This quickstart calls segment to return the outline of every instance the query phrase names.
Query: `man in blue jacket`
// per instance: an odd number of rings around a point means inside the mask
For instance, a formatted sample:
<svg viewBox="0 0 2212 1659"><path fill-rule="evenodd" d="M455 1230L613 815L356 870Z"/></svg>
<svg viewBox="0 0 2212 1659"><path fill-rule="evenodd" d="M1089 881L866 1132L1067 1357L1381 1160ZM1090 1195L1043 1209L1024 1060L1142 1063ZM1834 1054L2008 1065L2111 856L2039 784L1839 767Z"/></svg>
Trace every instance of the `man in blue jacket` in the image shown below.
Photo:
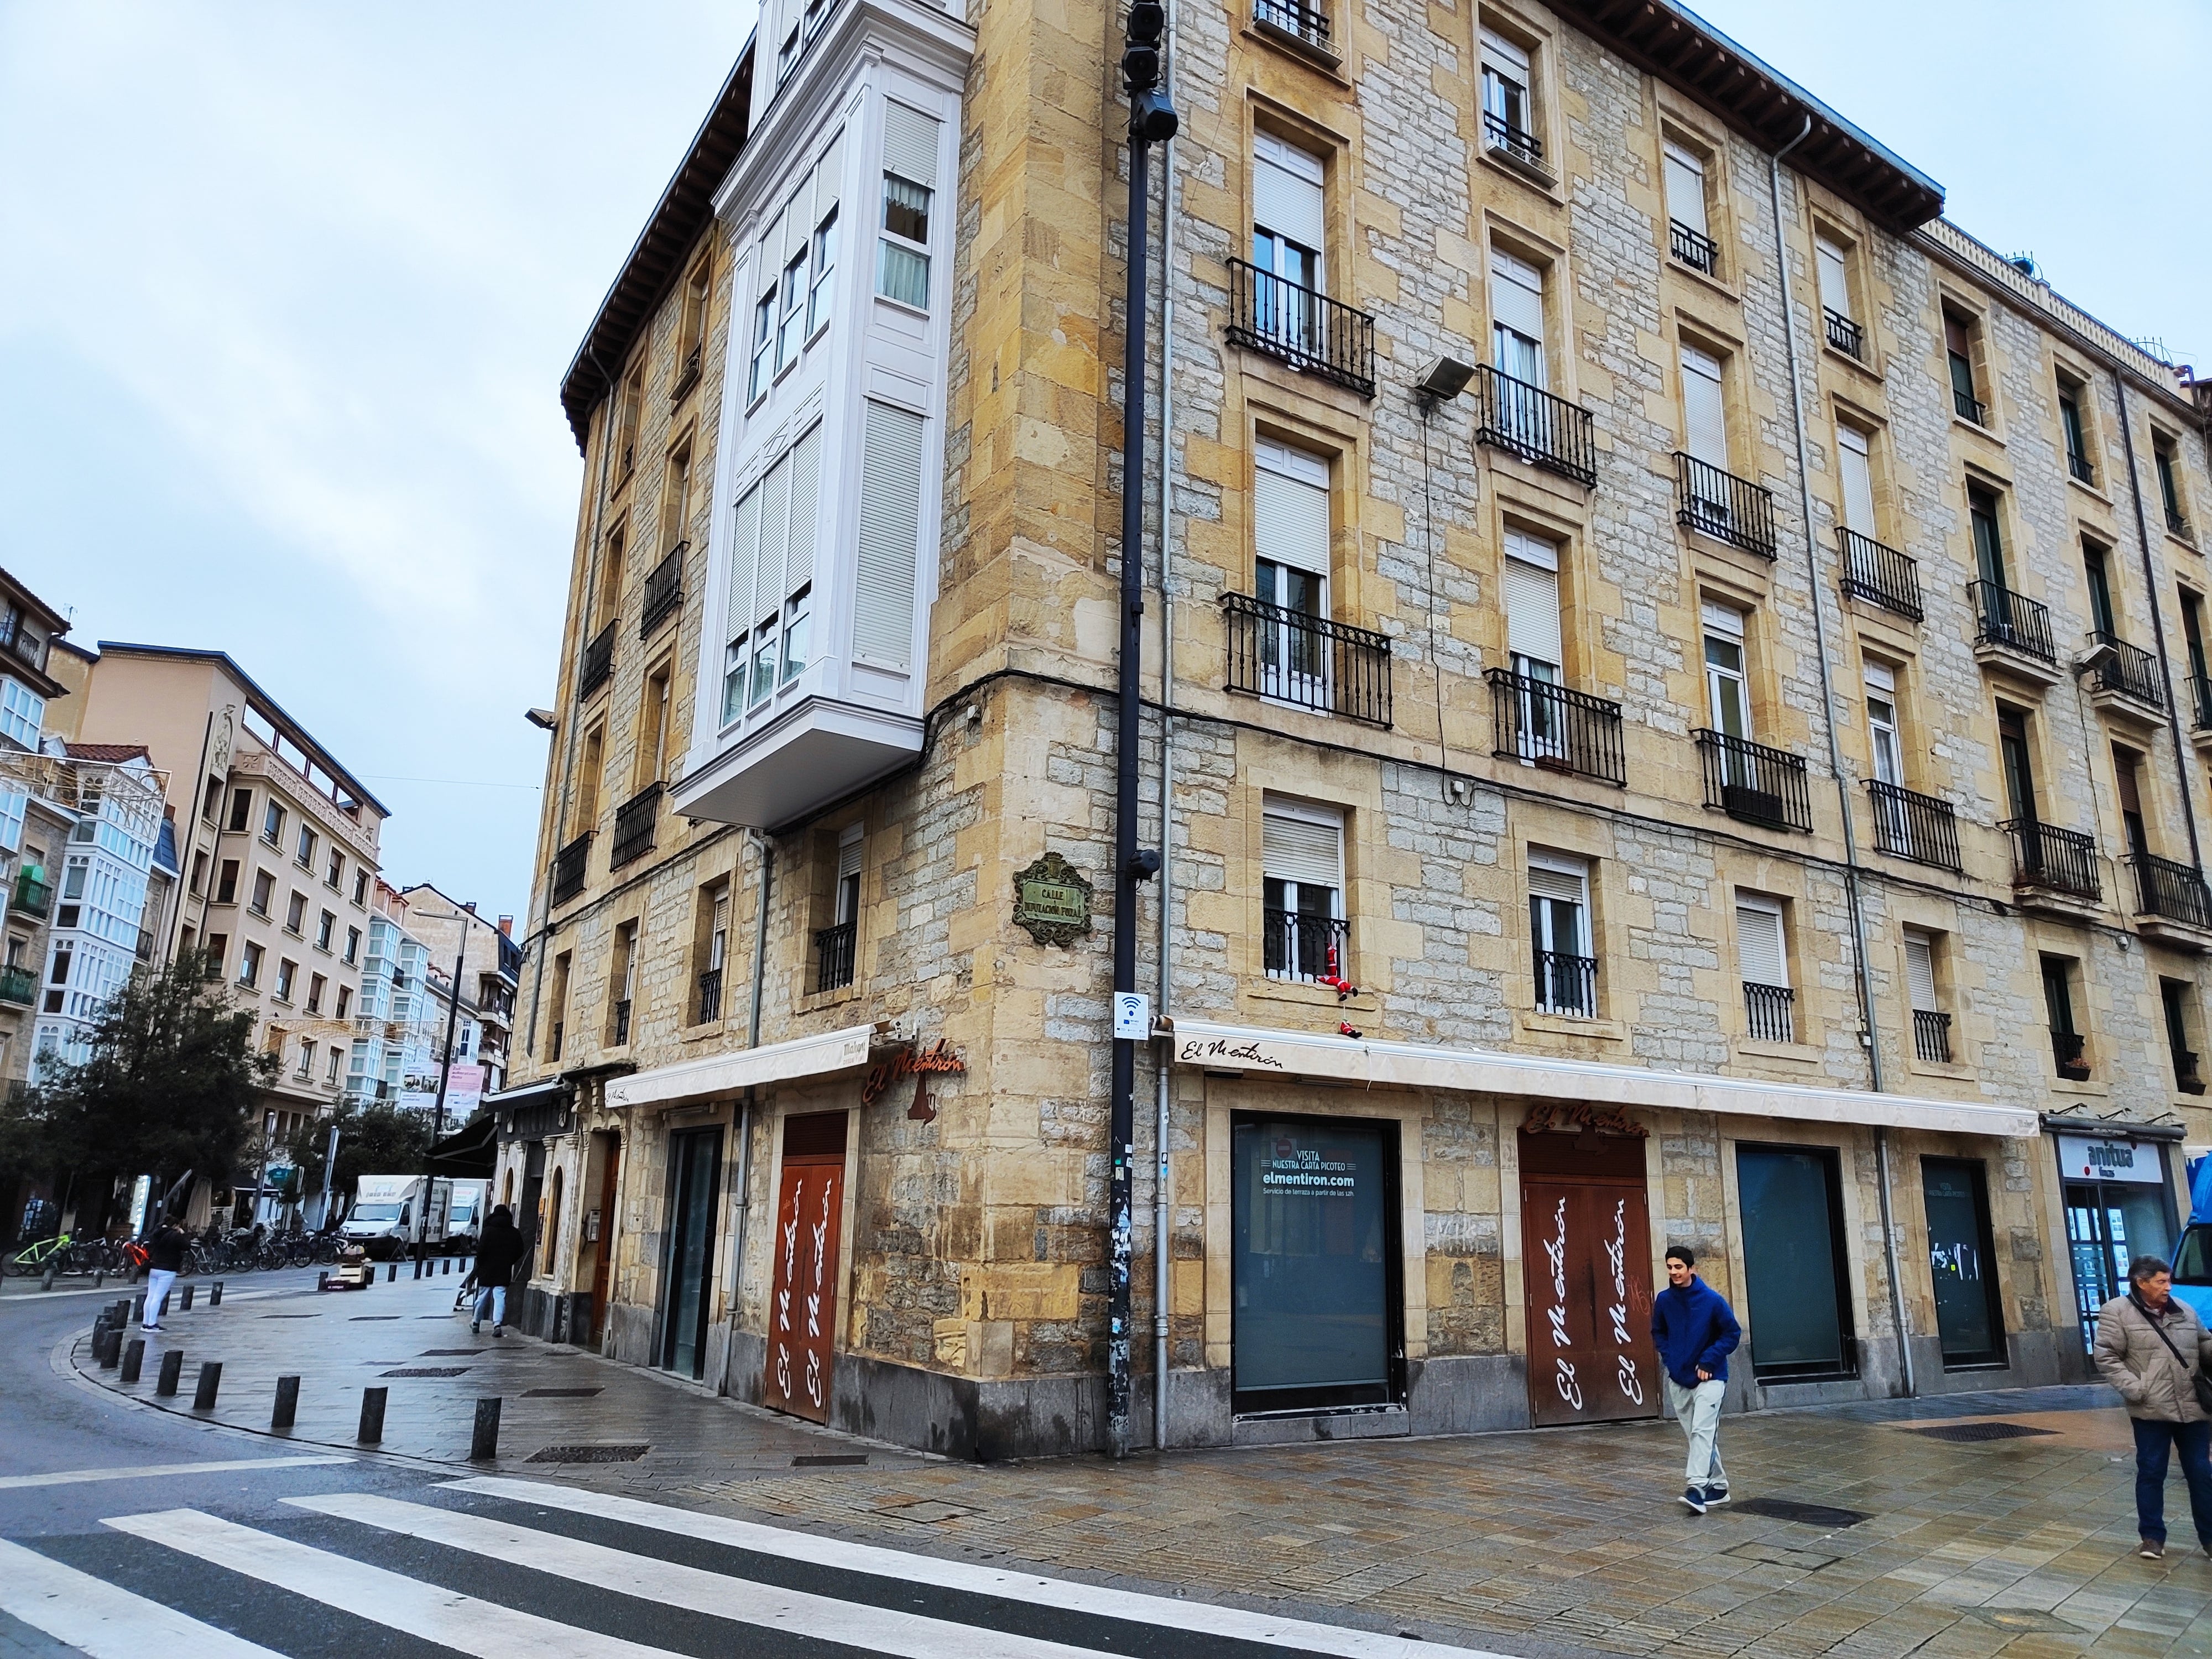
<svg viewBox="0 0 2212 1659"><path fill-rule="evenodd" d="M1669 1287L1655 1296L1650 1334L1668 1377L1668 1400L1690 1442L1682 1503L1697 1513L1729 1500L1728 1480L1718 1452L1717 1433L1727 1376L1726 1357L1741 1340L1741 1328L1726 1300L1695 1274L1692 1250L1674 1245L1664 1257Z"/></svg>

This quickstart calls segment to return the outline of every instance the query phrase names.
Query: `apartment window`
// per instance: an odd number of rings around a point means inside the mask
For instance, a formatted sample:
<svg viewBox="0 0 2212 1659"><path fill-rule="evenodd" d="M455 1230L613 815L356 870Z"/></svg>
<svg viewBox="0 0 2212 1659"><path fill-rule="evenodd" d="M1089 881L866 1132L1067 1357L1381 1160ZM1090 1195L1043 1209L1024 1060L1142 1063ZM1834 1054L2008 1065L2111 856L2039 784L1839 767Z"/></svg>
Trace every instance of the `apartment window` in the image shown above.
<svg viewBox="0 0 2212 1659"><path fill-rule="evenodd" d="M1726 738L1747 740L1753 736L1752 709L1746 670L1746 613L1727 605L1706 600L1703 605L1704 651L1712 728Z"/></svg>
<svg viewBox="0 0 2212 1659"><path fill-rule="evenodd" d="M0 680L0 732L26 750L35 750L40 743L46 700L13 678Z"/></svg>
<svg viewBox="0 0 2212 1659"><path fill-rule="evenodd" d="M2198 1068L2198 1055L2191 1047L2190 1006L2193 997L2193 988L2188 981L2161 978L2160 983L2166 1031L2177 1090L2194 1095L2204 1093L2205 1085Z"/></svg>
<svg viewBox="0 0 2212 1659"><path fill-rule="evenodd" d="M1595 977L1597 968L1589 918L1589 866L1585 860L1532 850L1528 870L1535 1004L1539 1012L1591 1018L1596 1014Z"/></svg>
<svg viewBox="0 0 2212 1659"><path fill-rule="evenodd" d="M315 831L309 826L303 823L299 830L296 844L295 860L301 867L311 870L319 838Z"/></svg>
<svg viewBox="0 0 2212 1659"><path fill-rule="evenodd" d="M2185 540L2191 538L2181 483L2178 448L2173 441L2160 434L2154 434L2153 456L2166 526L2171 533Z"/></svg>
<svg viewBox="0 0 2212 1659"><path fill-rule="evenodd" d="M547 1006L549 1017L549 1058L558 1060L562 1055L565 1018L571 975L573 957L571 952L562 952L556 957L553 965L552 984Z"/></svg>
<svg viewBox="0 0 2212 1659"><path fill-rule="evenodd" d="M240 788L234 791L231 799L231 810L228 827L230 832L245 833L250 826L252 796L249 789Z"/></svg>
<svg viewBox="0 0 2212 1659"><path fill-rule="evenodd" d="M1823 234L1815 237L1815 247L1819 290L1823 311L1824 337L1828 344L1854 358L1865 357L1863 330L1856 320L1850 289L1849 255L1844 246L1835 239Z"/></svg>
<svg viewBox="0 0 2212 1659"><path fill-rule="evenodd" d="M645 685L641 710L641 728L638 745L636 785L641 788L665 778L672 665L664 662L650 675Z"/></svg>
<svg viewBox="0 0 2212 1659"><path fill-rule="evenodd" d="M266 871L255 872L249 908L255 913L265 918L270 915L270 908L273 896L274 878Z"/></svg>
<svg viewBox="0 0 2212 1659"><path fill-rule="evenodd" d="M828 324L833 292L832 283L836 265L837 211L833 204L826 216L817 224L811 237L806 329L810 338Z"/></svg>
<svg viewBox="0 0 2212 1659"><path fill-rule="evenodd" d="M48 981L54 985L65 985L68 981L73 958L72 946L62 944L54 950Z"/></svg>
<svg viewBox="0 0 2212 1659"><path fill-rule="evenodd" d="M2145 817L2141 798L2139 774L2141 757L2136 751L2115 744L2112 750L2116 790L2123 821L2124 832L2130 854L2139 861L2149 857Z"/></svg>
<svg viewBox="0 0 2212 1659"><path fill-rule="evenodd" d="M2073 990L2074 963L2067 958L2045 955L2040 958L2040 973L2057 1076L2075 1082L2088 1079L2090 1068L2085 1052L2085 1039L2076 1025Z"/></svg>
<svg viewBox="0 0 2212 1659"><path fill-rule="evenodd" d="M699 959L698 994L695 1024L708 1024L720 1019L731 920L731 892L727 879L709 886L702 894L702 913L708 927Z"/></svg>
<svg viewBox="0 0 2212 1659"><path fill-rule="evenodd" d="M817 514L822 428L817 423L739 500L735 516L727 617L730 635L726 649L722 717L726 722L766 702L779 685L796 678L804 667ZM871 525L866 478L862 487L862 541L866 544ZM906 581L912 586L913 547L908 543ZM865 566L865 548L860 586L865 595L870 573ZM787 647L785 629L795 631Z"/></svg>
<svg viewBox="0 0 2212 1659"><path fill-rule="evenodd" d="M318 974L311 976L306 1007L308 1012L319 1014L327 983L326 976Z"/></svg>
<svg viewBox="0 0 2212 1659"><path fill-rule="evenodd" d="M342 959L349 965L357 963L362 939L361 930L356 927L348 927L346 938L346 947Z"/></svg>
<svg viewBox="0 0 2212 1659"><path fill-rule="evenodd" d="M1685 341L1680 350L1686 450L1694 460L1723 473L1729 472L1730 459L1722 360L1716 355ZM1729 508L1723 491L1716 488L1706 493L1712 498L1701 502L1705 509L1726 517Z"/></svg>
<svg viewBox="0 0 2212 1659"><path fill-rule="evenodd" d="M366 904L370 872L365 868L356 870L352 893L352 902L356 906L362 906Z"/></svg>
<svg viewBox="0 0 2212 1659"><path fill-rule="evenodd" d="M1563 678L1564 650L1559 584L1559 549L1554 542L1509 526L1504 534L1503 591L1512 672L1526 679L1555 684Z"/></svg>
<svg viewBox="0 0 2212 1659"><path fill-rule="evenodd" d="M1662 167L1669 223L1671 257L1693 269L1710 276L1717 275L1717 245L1710 234L1708 214L1708 187L1705 157L1670 138L1664 144Z"/></svg>
<svg viewBox="0 0 2212 1659"><path fill-rule="evenodd" d="M1263 132L1255 135L1253 185L1253 264L1283 284L1318 293L1327 292L1322 250L1325 240L1325 165L1322 159ZM1302 338L1310 327L1304 310L1264 278L1257 289L1261 333L1273 337Z"/></svg>
<svg viewBox="0 0 2212 1659"><path fill-rule="evenodd" d="M205 960L204 976L210 980L219 980L222 975L227 956L228 935L210 933L205 936L203 945Z"/></svg>
<svg viewBox="0 0 2212 1659"><path fill-rule="evenodd" d="M314 1039L303 1039L301 1045L299 1061L295 1075L296 1079L304 1081L312 1079L318 1044Z"/></svg>
<svg viewBox="0 0 2212 1659"><path fill-rule="evenodd" d="M773 284L757 302L754 315L753 343L747 394L749 404L764 395L768 388L774 361L777 288Z"/></svg>
<svg viewBox="0 0 2212 1659"><path fill-rule="evenodd" d="M611 985L613 993L610 1006L608 1042L611 1047L625 1046L631 1040L639 926L635 921L623 924L617 932Z"/></svg>
<svg viewBox="0 0 2212 1659"><path fill-rule="evenodd" d="M632 369L624 384L619 408L616 460L617 483L626 479L634 468L643 392L644 367L642 361Z"/></svg>
<svg viewBox="0 0 2212 1659"><path fill-rule="evenodd" d="M1963 314L1946 308L1943 313L1946 353L1955 414L1977 424L1986 424L1986 408L1980 397L1974 363L1975 325Z"/></svg>
<svg viewBox="0 0 2212 1659"><path fill-rule="evenodd" d="M1262 439L1255 445L1255 597L1271 610L1261 619L1259 647L1262 693L1308 707L1328 708L1329 641L1313 621L1329 616L1328 581L1331 544L1330 464L1322 456Z"/></svg>
<svg viewBox="0 0 2212 1659"><path fill-rule="evenodd" d="M242 945L240 967L238 979L240 985L248 988L258 987L264 951L259 944L248 940Z"/></svg>
<svg viewBox="0 0 2212 1659"><path fill-rule="evenodd" d="M229 904L235 902L240 872L240 862L234 860L222 860L218 874L214 902L220 904Z"/></svg>
<svg viewBox="0 0 2212 1659"><path fill-rule="evenodd" d="M208 854L204 851L195 853L192 862L189 889L191 893L197 896L204 892L209 860Z"/></svg>
<svg viewBox="0 0 2212 1659"><path fill-rule="evenodd" d="M1969 517L1979 580L2002 591L2007 587L2002 535L1996 497L1990 492L1970 486L1968 492Z"/></svg>
<svg viewBox="0 0 2212 1659"><path fill-rule="evenodd" d="M1493 323L1493 363L1499 371L1513 379L1540 388L1547 386L1544 341L1544 275L1540 267L1494 247L1491 254L1490 301Z"/></svg>
<svg viewBox="0 0 2212 1659"><path fill-rule="evenodd" d="M1482 112L1486 148L1500 150L1514 159L1532 165L1541 165L1542 146L1537 134L1532 94L1533 78L1530 54L1522 45L1486 28L1480 39Z"/></svg>
<svg viewBox="0 0 2212 1659"><path fill-rule="evenodd" d="M573 818L569 832L571 840L594 828L598 818L599 793L605 766L605 726L595 723L584 737L577 774Z"/></svg>
<svg viewBox="0 0 2212 1659"><path fill-rule="evenodd" d="M2076 383L2062 378L2058 382L2057 398L2060 420L2069 476L2086 484L2095 485L2095 471L2090 459L2081 404L2083 388Z"/></svg>
<svg viewBox="0 0 2212 1659"><path fill-rule="evenodd" d="M1338 808L1270 797L1263 806L1263 906L1265 969L1269 976L1294 980L1349 979L1346 925L1342 902L1344 818Z"/></svg>
<svg viewBox="0 0 2212 1659"><path fill-rule="evenodd" d="M1836 429L1844 522L1849 531L1871 540L1878 540L1872 472L1871 439L1867 433L1850 425L1839 424Z"/></svg>
<svg viewBox="0 0 2212 1659"><path fill-rule="evenodd" d="M2178 589L2178 598L2183 623L2190 679L2191 702L2194 725L2198 730L2212 729L2212 674L2209 674L2203 634L2203 600L2198 595L2186 589Z"/></svg>
<svg viewBox="0 0 2212 1659"><path fill-rule="evenodd" d="M2118 639L2106 550L2102 547L2085 540L2082 548L2085 581L2094 634L2101 640L2110 641Z"/></svg>
<svg viewBox="0 0 2212 1659"><path fill-rule="evenodd" d="M678 337L678 386L686 386L698 374L709 308L711 285L711 259L702 258L694 268L686 281Z"/></svg>
<svg viewBox="0 0 2212 1659"><path fill-rule="evenodd" d="M335 890L341 886L344 862L343 852L334 848L330 854L324 879L326 885Z"/></svg>
<svg viewBox="0 0 2212 1659"><path fill-rule="evenodd" d="M927 309L930 287L929 219L935 182L939 123L903 105L889 101L885 106L882 229L878 246L877 292L884 297L920 309Z"/></svg>
<svg viewBox="0 0 2212 1659"><path fill-rule="evenodd" d="M1890 787L1903 787L1901 752L1898 732L1896 672L1890 666L1869 660L1863 665L1870 754L1875 780Z"/></svg>
<svg viewBox="0 0 2212 1659"><path fill-rule="evenodd" d="M207 780L201 811L202 818L212 823L216 819L222 801L223 785L220 779L212 777Z"/></svg>
<svg viewBox="0 0 2212 1659"><path fill-rule="evenodd" d="M1738 950L1749 1037L1781 1043L1795 1042L1794 996L1789 976L1783 905L1777 899L1739 890L1735 900Z"/></svg>
<svg viewBox="0 0 2212 1659"><path fill-rule="evenodd" d="M292 1000L297 972L297 963L289 959L281 958L272 994L277 1000L289 1002Z"/></svg>
<svg viewBox="0 0 2212 1659"><path fill-rule="evenodd" d="M306 896L296 891L289 896L284 927L295 935L303 933L307 904Z"/></svg>
<svg viewBox="0 0 2212 1659"><path fill-rule="evenodd" d="M270 847L281 847L283 832L287 814L280 804L272 799L265 804L261 838Z"/></svg>
<svg viewBox="0 0 2212 1659"><path fill-rule="evenodd" d="M339 1083L342 1066L346 1058L346 1048L335 1042L329 1047L325 1081L327 1085L335 1086Z"/></svg>
<svg viewBox="0 0 2212 1659"><path fill-rule="evenodd" d="M659 540L664 556L686 543L690 514L691 456L688 444L671 454L665 465L660 504Z"/></svg>
<svg viewBox="0 0 2212 1659"><path fill-rule="evenodd" d="M625 577L627 525L616 526L608 533L601 556L593 604L595 632L603 632L611 626L619 611ZM597 670L599 678L604 679L611 662Z"/></svg>
<svg viewBox="0 0 2212 1659"><path fill-rule="evenodd" d="M337 918L332 911L324 910L319 913L318 928L315 942L319 948L327 951L331 949Z"/></svg>
<svg viewBox="0 0 2212 1659"><path fill-rule="evenodd" d="M854 823L841 833L836 848L835 872L830 898L831 925L817 931L817 992L837 989L852 984L855 971L858 913L860 901L864 848L864 826Z"/></svg>
<svg viewBox="0 0 2212 1659"><path fill-rule="evenodd" d="M854 599L854 657L906 671L914 665L917 561L919 557L927 423L922 415L872 398L866 404L864 451L860 483L860 520Z"/></svg>
<svg viewBox="0 0 2212 1659"><path fill-rule="evenodd" d="M2032 753L2024 712L2000 706L1998 715L2001 764L2007 792L2006 806L2011 818L2030 826L2038 820L2038 809Z"/></svg>
<svg viewBox="0 0 2212 1659"><path fill-rule="evenodd" d="M1936 963L1940 943L1937 936L1923 930L1907 927L1902 933L1915 1054L1923 1063L1948 1064L1951 1062L1950 1015L1942 1010L1938 995Z"/></svg>
<svg viewBox="0 0 2212 1659"><path fill-rule="evenodd" d="M337 990L333 1012L335 1018L342 1022L350 1016L353 996L352 988L342 986Z"/></svg>
<svg viewBox="0 0 2212 1659"><path fill-rule="evenodd" d="M807 284L807 256L803 251L788 260L781 280L781 315L777 328L776 370L779 374L798 360L803 349L805 332L805 325Z"/></svg>

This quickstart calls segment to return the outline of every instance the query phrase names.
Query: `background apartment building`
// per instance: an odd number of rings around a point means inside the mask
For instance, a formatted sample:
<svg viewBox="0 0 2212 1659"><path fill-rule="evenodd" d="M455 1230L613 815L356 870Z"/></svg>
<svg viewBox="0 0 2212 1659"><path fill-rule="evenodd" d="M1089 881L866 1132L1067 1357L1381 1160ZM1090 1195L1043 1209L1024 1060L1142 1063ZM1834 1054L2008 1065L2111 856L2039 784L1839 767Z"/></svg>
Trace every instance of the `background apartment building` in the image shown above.
<svg viewBox="0 0 2212 1659"><path fill-rule="evenodd" d="M2212 933L2197 830L2212 706L2203 656L2204 411L2171 369L1942 218L1940 186L1779 75L1672 6L1488 4L1417 21L1257 0L1248 13L1180 17L1157 376L1166 484L1147 501L1146 839L1166 855L1141 921L1158 1030L1141 1083L1166 1131L1140 1153L1139 1304L1171 1444L1470 1429L1656 1413L1644 1315L1663 1243L1688 1241L1746 1318L1741 1401L1765 1405L2081 1376L2091 1313L2131 1252L2172 1243L2183 1144L2203 1142L2202 963ZM1116 549L1119 105L1102 90L1119 41L1012 6L961 20L904 0L772 8L612 289L562 390L586 460L516 1079L500 1099L503 1194L536 1229L532 1318L800 1415L969 1455L1070 1450L1101 1438ZM973 53L999 95L962 96Z"/></svg>

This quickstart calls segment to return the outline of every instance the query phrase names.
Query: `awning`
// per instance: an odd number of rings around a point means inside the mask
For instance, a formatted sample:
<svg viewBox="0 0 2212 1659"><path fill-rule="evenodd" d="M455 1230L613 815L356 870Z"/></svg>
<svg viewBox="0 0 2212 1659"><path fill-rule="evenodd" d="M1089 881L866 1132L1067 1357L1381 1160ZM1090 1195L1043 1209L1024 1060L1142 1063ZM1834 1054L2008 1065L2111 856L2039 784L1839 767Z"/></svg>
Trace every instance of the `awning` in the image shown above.
<svg viewBox="0 0 2212 1659"><path fill-rule="evenodd" d="M566 1091L568 1085L560 1075L556 1074L532 1083L501 1091L488 1092L481 1097L480 1109L501 1115L520 1107L549 1103Z"/></svg>
<svg viewBox="0 0 2212 1659"><path fill-rule="evenodd" d="M433 1144L426 1156L424 1171L432 1176L468 1179L490 1178L496 1165L495 1133L499 1119L494 1111L482 1111L457 1133Z"/></svg>
<svg viewBox="0 0 2212 1659"><path fill-rule="evenodd" d="M604 1093L607 1107L618 1109L644 1106L668 1106L730 1096L767 1085L865 1069L878 1036L878 1026L872 1023L753 1048L724 1053L635 1073L608 1082Z"/></svg>
<svg viewBox="0 0 2212 1659"><path fill-rule="evenodd" d="M1677 1109L2013 1138L2034 1138L2041 1127L2034 1109L1696 1073L1674 1073L1549 1057L1349 1038L1176 1018L1165 1021L1175 1062L1208 1070L1339 1080L1378 1086L1452 1090L1633 1108Z"/></svg>

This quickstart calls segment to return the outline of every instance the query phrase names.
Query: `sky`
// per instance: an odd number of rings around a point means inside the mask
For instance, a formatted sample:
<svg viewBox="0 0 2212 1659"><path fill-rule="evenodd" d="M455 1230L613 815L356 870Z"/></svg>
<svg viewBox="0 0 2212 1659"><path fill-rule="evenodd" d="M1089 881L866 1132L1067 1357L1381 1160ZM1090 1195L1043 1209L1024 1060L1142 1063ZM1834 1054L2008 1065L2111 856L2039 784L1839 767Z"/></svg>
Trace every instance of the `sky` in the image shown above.
<svg viewBox="0 0 2212 1659"><path fill-rule="evenodd" d="M224 648L386 805L385 873L399 886L426 879L488 914L526 914L548 741L521 714L551 703L580 471L556 391L582 332L751 27L752 0L635 0L621 7L514 0L377 4L0 0L0 562L73 617L73 636ZM2032 251L2057 289L2111 325L2212 374L2212 210L2202 91L2212 80L2212 7L2201 0L2106 0L2090 28L2075 0L1700 0L1700 14L1948 187L1950 216L2002 252Z"/></svg>

